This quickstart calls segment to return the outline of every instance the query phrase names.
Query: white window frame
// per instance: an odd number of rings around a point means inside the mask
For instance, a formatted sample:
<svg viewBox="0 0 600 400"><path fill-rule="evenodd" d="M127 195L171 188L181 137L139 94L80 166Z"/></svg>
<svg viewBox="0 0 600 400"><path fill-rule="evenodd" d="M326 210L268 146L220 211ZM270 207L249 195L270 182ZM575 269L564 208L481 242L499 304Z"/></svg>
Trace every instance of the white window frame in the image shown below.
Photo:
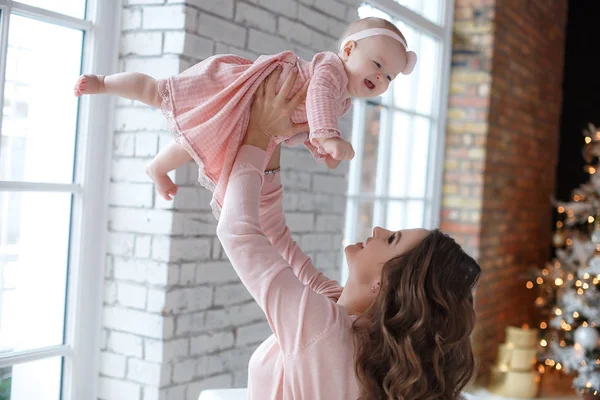
<svg viewBox="0 0 600 400"><path fill-rule="evenodd" d="M431 156L429 161L426 188L426 195L430 200L425 203L424 227L430 229L438 227L440 222L445 142L452 47L452 33L454 13L454 0L445 0L445 17L441 26L408 8L391 0L362 0L366 3L388 14L397 20L403 21L426 34L438 39L442 48L440 61L442 66L439 82L441 87L434 98L433 109L438 111L437 128L433 133L429 143L431 149ZM356 157L350 164L347 197L347 208L344 237L346 238L344 246L366 238L357 238L357 231L359 211L359 201L352 200L368 200L370 196L360 193L360 168L362 164L365 118L366 107L369 101L364 99L354 99L352 143L355 149ZM376 191L388 180L389 156L378 156L376 171ZM385 220L385 210L378 206L375 201L373 213L373 226L382 225ZM385 142L387 147L391 144L390 129L380 128L379 142ZM411 200L405 197L385 197L376 193L372 196L372 200ZM348 274L346 261L344 256L344 263L342 269L342 283L347 280ZM421 114L416 112L402 109L402 112L412 116ZM381 120L381 125L388 125L390 121ZM378 143L378 152L382 149L382 145Z"/></svg>
<svg viewBox="0 0 600 400"><path fill-rule="evenodd" d="M97 399L98 393L99 358L101 343L102 310L107 227L107 212L110 164L112 153L113 116L116 100L107 96L83 96L79 103L75 173L73 184L62 184L0 181L0 191L73 193L66 310L65 315L65 344L0 355L0 368L58 356L63 356L63 367L61 396L62 400ZM118 69L118 55L122 0L87 0L86 19L80 19L9 0L0 0L1 21L0 56L0 110L3 110L7 51L8 47L9 17L12 14L84 31L81 71L92 71L102 74L115 73ZM0 113L0 128L2 125L2 113Z"/></svg>

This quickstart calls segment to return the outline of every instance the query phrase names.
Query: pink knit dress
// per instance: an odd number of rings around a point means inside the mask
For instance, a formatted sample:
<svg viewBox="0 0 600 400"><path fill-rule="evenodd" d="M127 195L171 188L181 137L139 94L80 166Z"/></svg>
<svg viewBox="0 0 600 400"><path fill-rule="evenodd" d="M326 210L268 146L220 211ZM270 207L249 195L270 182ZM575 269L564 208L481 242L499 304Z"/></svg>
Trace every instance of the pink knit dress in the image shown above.
<svg viewBox="0 0 600 400"><path fill-rule="evenodd" d="M316 159L322 158L322 151L311 144L311 139L341 136L338 126L338 119L350 109L351 101L346 94L348 79L342 62L336 54L331 52L317 53L310 62L302 60L292 52L287 51L274 55L261 56L255 61L232 55L219 55L204 60L178 75L158 81L158 91L162 98L161 108L167 119L169 129L175 136L175 140L182 145L199 165L199 182L214 193L211 202L214 215L218 219L235 158L247 129L253 97L258 87L278 65L284 67L277 85L278 90L292 68L297 64L299 72L291 94L298 92L307 79L311 79L305 103L296 109L291 118L294 123L309 122L310 136L306 132L287 140L290 145L304 143Z"/></svg>

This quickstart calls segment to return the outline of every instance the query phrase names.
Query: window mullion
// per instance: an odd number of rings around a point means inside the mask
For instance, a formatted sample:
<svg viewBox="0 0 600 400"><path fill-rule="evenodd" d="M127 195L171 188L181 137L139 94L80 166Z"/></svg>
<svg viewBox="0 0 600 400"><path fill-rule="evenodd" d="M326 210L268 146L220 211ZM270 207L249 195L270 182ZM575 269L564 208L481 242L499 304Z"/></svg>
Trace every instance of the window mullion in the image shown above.
<svg viewBox="0 0 600 400"><path fill-rule="evenodd" d="M348 277L348 269L346 268L347 264L345 256L344 247L352 243L357 242L356 233L357 229L360 197L355 197L347 201L347 205L345 227L344 237L346 238L343 244L342 250L343 268L342 266L341 281L342 285L344 285Z"/></svg>
<svg viewBox="0 0 600 400"><path fill-rule="evenodd" d="M430 140L430 147L433 147L430 152L433 159L430 164L432 173L427 188L427 198L430 199L430 228L439 227L441 210L443 177L443 167L445 158L446 124L450 78L450 72L452 48L452 27L454 16L454 0L446 0L444 32L441 41L441 58L438 64L441 70L439 88L434 99L434 103L439 111L437 120L435 124L436 129L432 131L432 136Z"/></svg>
<svg viewBox="0 0 600 400"><path fill-rule="evenodd" d="M25 192L68 192L76 194L81 194L83 191L82 186L75 184L49 183L33 182L0 181L0 190L8 192L12 191Z"/></svg>
<svg viewBox="0 0 600 400"><path fill-rule="evenodd" d="M440 38L444 37L444 27L443 27L432 22L426 18L412 10L392 0L371 0L373 1L368 1L368 3L385 12L391 15L396 19L401 16L403 22L408 23L421 29L431 35Z"/></svg>
<svg viewBox="0 0 600 400"><path fill-rule="evenodd" d="M348 189L347 194L349 199L347 205L344 237L345 237L344 247L351 242L355 242L357 234L356 230L358 219L360 196L360 183L363 158L365 128L366 108L366 102L357 98L353 103L352 145L355 151L355 158L350 164L349 172ZM348 274L347 268L343 267L341 277L342 285L347 280ZM343 265L347 265L344 252L342 247L342 253Z"/></svg>
<svg viewBox="0 0 600 400"><path fill-rule="evenodd" d="M352 143L355 153L355 158L350 164L349 172L348 195L354 195L360 193L360 181L363 157L366 113L366 101L357 99L353 103Z"/></svg>
<svg viewBox="0 0 600 400"><path fill-rule="evenodd" d="M404 160L404 171L406 171L406 175L404 192L407 196L411 196L409 192L412 178L412 174L409 173L412 163L414 154L413 149L415 131L414 130L416 126L415 120L416 116L414 115L410 117L410 122L407 131L407 142L408 152L406 152L407 156ZM408 200L402 210L403 210L402 222L406 224L408 220L408 212L409 204ZM416 48L420 48L422 35L422 33L417 36L415 42L417 43ZM413 71L415 75L414 79L418 82L420 75L420 71L418 68ZM412 97L414 102L412 105L416 111L416 97ZM429 160L433 156L428 153Z"/></svg>
<svg viewBox="0 0 600 400"><path fill-rule="evenodd" d="M16 2L13 2L11 13L20 16L37 20L59 26L78 30L87 31L91 30L93 27L92 21L77 18L52 11Z"/></svg>
<svg viewBox="0 0 600 400"><path fill-rule="evenodd" d="M375 200L375 199L387 201L411 201L409 200L418 201L425 201L429 199L420 196L418 197L392 196L378 196L374 194L370 193L363 193L355 195L349 195L346 197L351 198L359 198L362 200Z"/></svg>
<svg viewBox="0 0 600 400"><path fill-rule="evenodd" d="M376 171L376 184L375 191L376 199L382 198L387 196L388 188L389 170L391 139L391 135L393 127L393 112L386 106L381 106L380 125L378 148L378 155ZM386 218L386 204L382 201L375 200L373 215L373 225L384 225ZM386 96L390 96L389 91Z"/></svg>
<svg viewBox="0 0 600 400"><path fill-rule="evenodd" d="M4 110L4 94L6 75L6 67L8 47L8 41L10 6L0 7L1 16L0 37L0 110ZM3 112L0 112L0 139L1 139L3 122ZM2 139L0 141L0 151L2 146Z"/></svg>
<svg viewBox="0 0 600 400"><path fill-rule="evenodd" d="M39 349L13 352L6 354L0 355L0 369L18 364L25 363L58 356L66 357L70 354L70 350L68 346L64 345L58 345Z"/></svg>

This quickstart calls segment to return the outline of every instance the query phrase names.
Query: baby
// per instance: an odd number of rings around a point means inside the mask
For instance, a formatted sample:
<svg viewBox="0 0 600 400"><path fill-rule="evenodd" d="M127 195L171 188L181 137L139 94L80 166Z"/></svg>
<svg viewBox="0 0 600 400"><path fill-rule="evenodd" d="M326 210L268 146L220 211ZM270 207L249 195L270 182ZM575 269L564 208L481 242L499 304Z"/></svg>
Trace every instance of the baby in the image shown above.
<svg viewBox="0 0 600 400"><path fill-rule="evenodd" d="M326 52L317 53L310 62L302 60L290 51L260 57L254 62L234 55L219 55L206 59L178 75L158 81L141 73L127 72L106 76L82 75L75 85L74 94L111 94L139 101L161 109L167 118L169 129L175 136L175 141L160 151L147 168L147 172L154 182L159 194L169 201L177 193L177 187L166 174L193 159L200 167L200 183L213 192L212 207L217 219L235 157L247 128L253 96L260 84L280 65L282 69L277 85L278 91L291 69L297 69L298 75L292 91L292 96L310 79L305 103L298 107L292 116L293 123L308 123L310 132L297 135L285 141L289 145L304 143L316 159L324 159L329 168L336 168L340 161L353 159L354 153L352 145L342 138L338 125L339 118L349 110L352 98L371 98L381 95L399 74L410 74L416 63L416 54L408 49L405 38L395 25L381 18L365 18L350 24L345 33L338 53Z"/></svg>

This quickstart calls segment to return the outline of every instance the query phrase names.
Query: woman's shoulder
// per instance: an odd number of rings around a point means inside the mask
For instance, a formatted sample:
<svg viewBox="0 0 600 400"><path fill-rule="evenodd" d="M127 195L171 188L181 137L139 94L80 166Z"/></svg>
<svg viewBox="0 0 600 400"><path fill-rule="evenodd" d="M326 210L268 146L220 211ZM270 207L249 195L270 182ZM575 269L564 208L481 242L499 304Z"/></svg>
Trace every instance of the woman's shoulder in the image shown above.
<svg viewBox="0 0 600 400"><path fill-rule="evenodd" d="M300 347L296 349L295 357L304 354L309 356L324 353L333 353L341 355L347 352L353 354L354 344L354 328L355 316L349 316L343 307L332 302L331 307L331 311L334 316L329 322L320 332L307 340Z"/></svg>
<svg viewBox="0 0 600 400"><path fill-rule="evenodd" d="M323 345L324 342L329 343L327 346L331 345L331 343L336 343L344 347L353 341L354 329L354 324L357 319L356 316L349 315L344 307L331 300L329 312L331 316L319 334L309 340L305 345L305 347L311 347L309 346L319 347Z"/></svg>

